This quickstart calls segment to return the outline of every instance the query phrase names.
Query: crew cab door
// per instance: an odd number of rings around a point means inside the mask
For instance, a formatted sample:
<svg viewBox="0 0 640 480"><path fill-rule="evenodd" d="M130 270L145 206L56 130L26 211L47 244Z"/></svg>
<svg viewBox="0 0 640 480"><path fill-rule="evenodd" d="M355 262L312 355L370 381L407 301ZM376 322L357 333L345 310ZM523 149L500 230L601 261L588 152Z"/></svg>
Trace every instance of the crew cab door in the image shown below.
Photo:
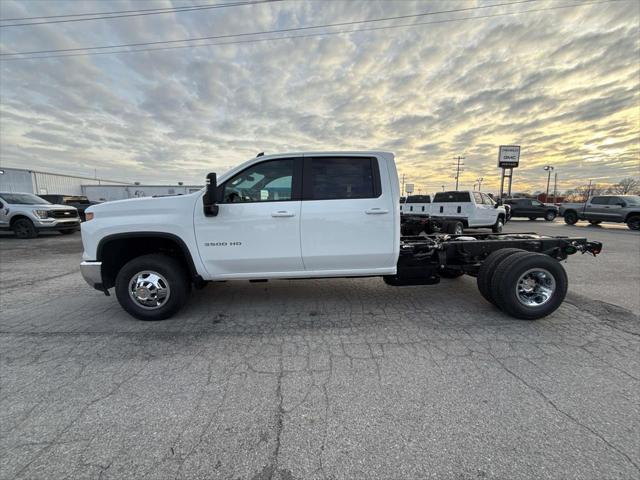
<svg viewBox="0 0 640 480"><path fill-rule="evenodd" d="M353 275L394 273L397 261L396 238L399 234L399 229L395 221L397 197L393 196L386 164L371 156L319 156L305 157L304 167L303 198L301 210L301 247L305 269L309 272L315 272L319 275Z"/></svg>
<svg viewBox="0 0 640 480"><path fill-rule="evenodd" d="M204 217L201 201L196 207L194 224L199 253L211 278L258 278L262 275L276 277L303 271L300 244L300 207L302 158L284 158L266 160L251 165L222 184L222 200L218 204L218 216Z"/></svg>
<svg viewBox="0 0 640 480"><path fill-rule="evenodd" d="M589 200L585 206L584 217L588 220L595 220L604 221L608 220L610 216L609 211L609 198L604 196L596 196Z"/></svg>

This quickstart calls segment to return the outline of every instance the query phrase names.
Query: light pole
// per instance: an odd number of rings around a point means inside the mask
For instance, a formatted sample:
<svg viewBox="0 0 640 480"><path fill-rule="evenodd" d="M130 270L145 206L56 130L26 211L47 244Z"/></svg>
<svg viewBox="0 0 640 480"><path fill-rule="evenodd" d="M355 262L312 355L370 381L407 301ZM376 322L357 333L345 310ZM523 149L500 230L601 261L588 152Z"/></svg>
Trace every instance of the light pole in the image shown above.
<svg viewBox="0 0 640 480"><path fill-rule="evenodd" d="M481 191L481 186L484 179L482 178L484 177L480 177L478 178L477 179L478 187L478 191Z"/></svg>
<svg viewBox="0 0 640 480"><path fill-rule="evenodd" d="M550 179L551 173L554 169L554 167L550 165L545 165L544 170L548 172L547 185L546 187L545 202L548 202L549 189L550 183Z"/></svg>

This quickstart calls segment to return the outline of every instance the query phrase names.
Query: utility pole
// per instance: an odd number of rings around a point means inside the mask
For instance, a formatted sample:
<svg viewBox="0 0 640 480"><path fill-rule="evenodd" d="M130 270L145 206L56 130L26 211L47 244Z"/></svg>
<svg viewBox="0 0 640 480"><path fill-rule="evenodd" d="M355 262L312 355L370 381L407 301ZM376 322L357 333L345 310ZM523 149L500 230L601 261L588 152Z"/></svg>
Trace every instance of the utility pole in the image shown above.
<svg viewBox="0 0 640 480"><path fill-rule="evenodd" d="M554 169L554 167L550 165L545 165L544 170L548 172L547 184L546 189L545 198L545 202L548 202L549 195L550 177L551 173Z"/></svg>
<svg viewBox="0 0 640 480"><path fill-rule="evenodd" d="M464 165L464 163L462 163L462 160L465 160L465 157L458 156L456 160L457 160L456 175L455 174L456 185L455 189L457 192L459 185L459 178L461 169Z"/></svg>
<svg viewBox="0 0 640 480"><path fill-rule="evenodd" d="M478 184L478 190L480 193L481 189L481 186L484 179L482 178L484 177L480 177L476 180Z"/></svg>
<svg viewBox="0 0 640 480"><path fill-rule="evenodd" d="M554 174L554 185L553 196L554 202L552 203L555 203L557 199L557 182L558 174L556 171Z"/></svg>

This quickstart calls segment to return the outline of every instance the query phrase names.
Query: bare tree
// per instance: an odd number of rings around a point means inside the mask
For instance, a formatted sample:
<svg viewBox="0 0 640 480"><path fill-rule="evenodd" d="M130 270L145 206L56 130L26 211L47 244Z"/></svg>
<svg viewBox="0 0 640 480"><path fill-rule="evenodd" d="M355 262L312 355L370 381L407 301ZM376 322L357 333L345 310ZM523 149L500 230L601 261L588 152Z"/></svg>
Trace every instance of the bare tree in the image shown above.
<svg viewBox="0 0 640 480"><path fill-rule="evenodd" d="M589 185L582 185L577 187L573 189L568 190L565 195L568 202L586 202L591 196L604 194L606 190L606 187L602 185L594 184Z"/></svg>
<svg viewBox="0 0 640 480"><path fill-rule="evenodd" d="M613 185L611 189L613 193L621 195L631 194L635 194L640 192L640 181L638 178L630 177L625 177L616 184Z"/></svg>

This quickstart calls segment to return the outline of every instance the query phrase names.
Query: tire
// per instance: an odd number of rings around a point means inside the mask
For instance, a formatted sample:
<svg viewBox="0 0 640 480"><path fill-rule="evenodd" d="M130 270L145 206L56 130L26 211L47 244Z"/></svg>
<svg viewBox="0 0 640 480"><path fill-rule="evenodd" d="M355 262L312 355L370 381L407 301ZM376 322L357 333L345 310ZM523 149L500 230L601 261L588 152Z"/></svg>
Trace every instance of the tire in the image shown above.
<svg viewBox="0 0 640 480"><path fill-rule="evenodd" d="M592 225L597 225L601 224L601 221L597 220L589 220L589 223Z"/></svg>
<svg viewBox="0 0 640 480"><path fill-rule="evenodd" d="M528 217L530 221L532 221L536 220L536 217Z"/></svg>
<svg viewBox="0 0 640 480"><path fill-rule="evenodd" d="M499 216L497 219L495 224L491 227L493 233L501 233L504 225L504 220L502 216Z"/></svg>
<svg viewBox="0 0 640 480"><path fill-rule="evenodd" d="M76 230L70 229L67 229L63 230L59 230L59 234L60 233L63 235L68 235L72 234L76 232Z"/></svg>
<svg viewBox="0 0 640 480"><path fill-rule="evenodd" d="M544 220L549 222L554 221L557 215L555 211L550 210L545 213Z"/></svg>
<svg viewBox="0 0 640 480"><path fill-rule="evenodd" d="M442 268L438 270L439 275L441 278L452 279L458 278L464 275L464 272L460 270L454 269L444 268Z"/></svg>
<svg viewBox="0 0 640 480"><path fill-rule="evenodd" d="M464 232L464 226L461 222L457 221L448 222L446 226L446 233L457 235L462 235Z"/></svg>
<svg viewBox="0 0 640 480"><path fill-rule="evenodd" d="M526 320L534 320L547 316L556 310L562 303L567 293L568 281L565 270L558 261L544 254L528 252L523 252L511 255L497 266L491 282L492 290L492 295L499 307L506 313L516 318Z"/></svg>
<svg viewBox="0 0 640 480"><path fill-rule="evenodd" d="M564 220L566 224L570 225L574 225L578 221L578 217L576 212L572 211L568 211L564 213Z"/></svg>
<svg viewBox="0 0 640 480"><path fill-rule="evenodd" d="M492 304L496 304L491 294L491 279L498 264L511 255L519 252L523 252L523 250L515 248L504 248L493 252L492 252L482 263L478 272L477 279L477 283L478 289L483 297Z"/></svg>
<svg viewBox="0 0 640 480"><path fill-rule="evenodd" d="M32 221L26 218L20 218L13 223L12 228L17 238L26 239L32 239L38 237L38 232L34 226Z"/></svg>
<svg viewBox="0 0 640 480"><path fill-rule="evenodd" d="M186 302L190 289L190 281L185 268L179 261L166 255L158 254L151 254L134 258L124 265L118 273L115 283L115 290L118 301L124 310L137 319L150 321L167 319L176 313ZM141 288L145 289L138 298L144 296L150 305L145 308L142 301L134 299L135 293L129 291L131 285L137 278ZM162 290L166 292L165 301L157 292ZM144 272L153 274L145 277ZM152 286L146 288L147 283Z"/></svg>
<svg viewBox="0 0 640 480"><path fill-rule="evenodd" d="M627 220L626 223L629 229L637 231L640 230L640 216L638 215L632 215L634 216L630 216Z"/></svg>

